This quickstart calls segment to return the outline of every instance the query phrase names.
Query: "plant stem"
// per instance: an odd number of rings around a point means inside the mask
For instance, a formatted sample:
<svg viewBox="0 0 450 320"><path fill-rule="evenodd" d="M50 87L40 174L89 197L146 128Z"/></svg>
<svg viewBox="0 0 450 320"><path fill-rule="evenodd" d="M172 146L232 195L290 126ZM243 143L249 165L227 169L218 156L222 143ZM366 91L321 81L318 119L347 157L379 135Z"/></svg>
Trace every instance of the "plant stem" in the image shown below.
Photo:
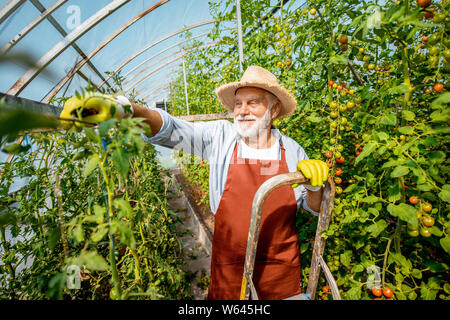
<svg viewBox="0 0 450 320"><path fill-rule="evenodd" d="M388 241L384 256L383 266L382 277L382 288L384 287L385 281L385 276L386 268L387 258L389 254L389 251L392 239L390 238Z"/></svg>

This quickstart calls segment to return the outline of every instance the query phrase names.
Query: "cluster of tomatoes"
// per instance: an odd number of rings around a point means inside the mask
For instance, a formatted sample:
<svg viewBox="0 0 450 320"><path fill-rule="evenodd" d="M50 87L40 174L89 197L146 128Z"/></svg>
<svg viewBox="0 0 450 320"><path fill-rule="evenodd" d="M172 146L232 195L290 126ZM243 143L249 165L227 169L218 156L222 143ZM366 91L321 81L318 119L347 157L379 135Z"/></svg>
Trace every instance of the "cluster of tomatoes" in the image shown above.
<svg viewBox="0 0 450 320"><path fill-rule="evenodd" d="M384 295L384 299L388 300L392 300L394 293L390 287L388 286L384 286L383 290L382 288L377 286L373 286L371 289L372 294L375 296L374 300L382 300Z"/></svg>
<svg viewBox="0 0 450 320"><path fill-rule="evenodd" d="M435 223L435 219L431 216L432 206L429 202L421 201L420 204L420 210L417 211L418 225L408 224L408 234L412 237L416 237L420 234L422 236L427 238L431 236L431 227L433 227ZM409 202L414 205L419 204L419 198L415 196L411 196L409 199Z"/></svg>

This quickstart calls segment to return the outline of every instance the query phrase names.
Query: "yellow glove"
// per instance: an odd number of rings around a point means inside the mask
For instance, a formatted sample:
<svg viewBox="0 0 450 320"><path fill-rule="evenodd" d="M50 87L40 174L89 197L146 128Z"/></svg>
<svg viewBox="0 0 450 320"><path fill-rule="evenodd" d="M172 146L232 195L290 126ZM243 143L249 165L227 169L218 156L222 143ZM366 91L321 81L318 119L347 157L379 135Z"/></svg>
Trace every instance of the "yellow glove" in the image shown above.
<svg viewBox="0 0 450 320"><path fill-rule="evenodd" d="M326 163L320 160L307 159L309 160L302 160L298 162L297 166L297 170L301 172L306 178L310 180L311 186L322 186L324 182L328 181L328 175L329 169Z"/></svg>
<svg viewBox="0 0 450 320"><path fill-rule="evenodd" d="M60 117L66 119L76 119L88 122L97 123L109 120L114 117L120 119L131 115L133 110L128 99L123 96L112 97L112 96L94 92L88 92L79 98L75 96L67 100L61 113L60 112ZM69 128L73 123L69 121L62 121L62 123L65 128ZM75 121L75 126L81 128L83 124Z"/></svg>

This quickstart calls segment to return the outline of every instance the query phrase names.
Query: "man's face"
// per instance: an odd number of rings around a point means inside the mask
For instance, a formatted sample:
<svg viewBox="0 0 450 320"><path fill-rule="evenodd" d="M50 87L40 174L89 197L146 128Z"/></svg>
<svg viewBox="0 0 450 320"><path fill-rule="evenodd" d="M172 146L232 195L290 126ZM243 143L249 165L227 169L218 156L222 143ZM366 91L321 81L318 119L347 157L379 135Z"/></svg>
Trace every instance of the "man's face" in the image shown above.
<svg viewBox="0 0 450 320"><path fill-rule="evenodd" d="M234 121L235 127L241 137L252 137L257 135L262 130L269 128L272 120L272 115L268 107L269 103L265 96L265 91L259 88L245 87L239 89L236 93L234 111Z"/></svg>

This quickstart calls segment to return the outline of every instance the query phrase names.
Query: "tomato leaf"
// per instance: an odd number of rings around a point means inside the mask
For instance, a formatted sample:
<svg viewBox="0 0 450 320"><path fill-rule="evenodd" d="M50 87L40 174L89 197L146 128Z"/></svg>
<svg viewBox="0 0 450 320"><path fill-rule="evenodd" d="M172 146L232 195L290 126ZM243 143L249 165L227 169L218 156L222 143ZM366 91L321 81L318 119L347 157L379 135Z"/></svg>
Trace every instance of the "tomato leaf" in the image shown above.
<svg viewBox="0 0 450 320"><path fill-rule="evenodd" d="M391 126L395 126L397 123L397 119L395 114L390 114L382 116L380 120L380 124L385 125Z"/></svg>
<svg viewBox="0 0 450 320"><path fill-rule="evenodd" d="M77 258L76 257L72 263L72 264L80 266L84 266L88 269L94 271L103 271L108 269L108 265L104 258L99 254L95 251L83 251Z"/></svg>
<svg viewBox="0 0 450 320"><path fill-rule="evenodd" d="M376 238L388 225L386 221L382 219L380 220L379 220L375 223L371 225L366 229L371 235L371 236Z"/></svg>
<svg viewBox="0 0 450 320"><path fill-rule="evenodd" d="M108 232L108 228L106 227L101 227L93 233L91 235L91 239L93 242L97 242L101 241Z"/></svg>
<svg viewBox="0 0 450 320"><path fill-rule="evenodd" d="M450 92L446 92L444 93L443 93L431 103L432 108L433 106L443 104L450 103Z"/></svg>
<svg viewBox="0 0 450 320"><path fill-rule="evenodd" d="M404 176L409 173L410 170L409 167L404 166L400 165L399 165L392 171L390 175L392 178L396 178L399 177Z"/></svg>
<svg viewBox="0 0 450 320"><path fill-rule="evenodd" d="M408 204L402 203L398 205L390 204L387 207L388 212L393 216L397 217L401 220L405 221L413 226L418 226L418 221L416 211L416 209Z"/></svg>
<svg viewBox="0 0 450 320"><path fill-rule="evenodd" d="M123 177L126 177L128 173L130 165L128 153L122 149L115 149L112 153L112 160L113 158L114 165L119 172Z"/></svg>
<svg viewBox="0 0 450 320"><path fill-rule="evenodd" d="M408 120L406 121L411 121L415 119L415 114L411 111L406 110L402 110L402 115L403 119Z"/></svg>
<svg viewBox="0 0 450 320"><path fill-rule="evenodd" d="M346 250L344 253L340 254L340 260L342 264L346 267L348 267L350 264L352 255L352 251L350 250Z"/></svg>
<svg viewBox="0 0 450 320"><path fill-rule="evenodd" d="M449 254L450 254L450 238L447 234L446 236L440 239L440 243L442 248Z"/></svg>
<svg viewBox="0 0 450 320"><path fill-rule="evenodd" d="M450 185L447 184L442 187L442 191L438 194L439 198L446 202L450 202Z"/></svg>
<svg viewBox="0 0 450 320"><path fill-rule="evenodd" d="M99 155L97 154L93 154L89 159L86 164L83 172L83 176L86 177L90 175L97 166L99 162Z"/></svg>
<svg viewBox="0 0 450 320"><path fill-rule="evenodd" d="M355 164L359 163L361 160L368 156L374 151L376 150L377 145L378 144L374 142L370 142L365 145L363 151L359 154L355 160Z"/></svg>

